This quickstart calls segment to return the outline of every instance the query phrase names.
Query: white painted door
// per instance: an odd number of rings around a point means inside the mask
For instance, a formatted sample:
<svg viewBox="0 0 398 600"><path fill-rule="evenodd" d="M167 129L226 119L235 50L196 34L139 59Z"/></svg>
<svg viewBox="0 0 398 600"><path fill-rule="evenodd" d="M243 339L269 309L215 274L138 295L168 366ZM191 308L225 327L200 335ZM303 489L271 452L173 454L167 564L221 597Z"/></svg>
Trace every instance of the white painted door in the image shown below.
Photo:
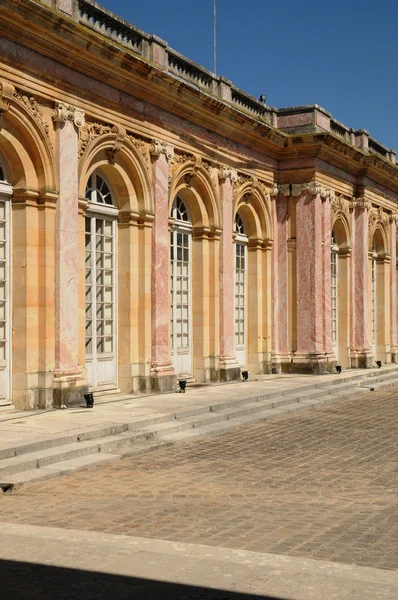
<svg viewBox="0 0 398 600"><path fill-rule="evenodd" d="M237 213L235 221L235 231L236 235L235 242L235 314L235 353L237 361L241 367L247 367L247 248L248 240L241 217Z"/></svg>
<svg viewBox="0 0 398 600"><path fill-rule="evenodd" d="M332 350L338 361L338 291L338 247L335 236L333 231L332 237L331 260L331 308L332 330Z"/></svg>
<svg viewBox="0 0 398 600"><path fill-rule="evenodd" d="M10 255L11 241L10 212L10 198L12 190L11 186L0 181L0 406L11 404L11 335L12 331L11 326L11 259Z"/></svg>
<svg viewBox="0 0 398 600"><path fill-rule="evenodd" d="M173 205L172 216L176 221L170 236L171 268L171 281L170 285L171 299L171 349L173 365L178 378L187 378L192 377L192 349L191 318L191 253L192 243L191 226L187 210L183 201L178 197Z"/></svg>
<svg viewBox="0 0 398 600"><path fill-rule="evenodd" d="M88 213L86 219L85 249L86 319L86 366L88 383L91 389L99 391L117 388L117 256L117 210L112 206L99 202L99 194L96 198L91 195ZM102 179L97 177L96 184L103 190Z"/></svg>

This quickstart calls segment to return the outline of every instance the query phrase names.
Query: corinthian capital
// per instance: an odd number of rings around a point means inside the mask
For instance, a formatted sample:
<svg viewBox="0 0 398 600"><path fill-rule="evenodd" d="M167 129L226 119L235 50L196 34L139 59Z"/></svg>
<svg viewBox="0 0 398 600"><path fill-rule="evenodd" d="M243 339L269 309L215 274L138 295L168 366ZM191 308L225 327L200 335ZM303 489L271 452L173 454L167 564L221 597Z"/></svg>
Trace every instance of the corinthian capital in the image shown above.
<svg viewBox="0 0 398 600"><path fill-rule="evenodd" d="M174 155L174 150L173 146L164 141L157 139L153 139L151 143L150 150L150 154L153 156L158 157L162 154L166 155L167 160L173 159Z"/></svg>
<svg viewBox="0 0 398 600"><path fill-rule="evenodd" d="M84 111L79 109L72 105L66 104L62 102L56 102L55 109L53 115L53 122L61 124L65 124L68 120L73 121L74 125L78 128L84 126L85 122L85 115Z"/></svg>
<svg viewBox="0 0 398 600"><path fill-rule="evenodd" d="M10 84L1 80L0 81L0 114L9 110L11 100L15 92L15 87Z"/></svg>

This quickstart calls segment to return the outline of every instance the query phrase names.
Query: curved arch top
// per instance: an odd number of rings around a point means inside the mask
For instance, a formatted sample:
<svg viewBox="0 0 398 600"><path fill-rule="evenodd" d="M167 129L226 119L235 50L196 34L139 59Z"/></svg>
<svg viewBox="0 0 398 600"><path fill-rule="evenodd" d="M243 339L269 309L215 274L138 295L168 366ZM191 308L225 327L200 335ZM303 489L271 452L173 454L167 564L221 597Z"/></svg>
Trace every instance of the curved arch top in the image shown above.
<svg viewBox="0 0 398 600"><path fill-rule="evenodd" d="M91 174L95 171L103 173L107 180L112 186L115 196L116 205L120 210L138 213L154 213L153 196L150 175L149 160L146 164L142 154L130 139L126 138L119 149L115 152L115 143L117 135L113 133L109 133L97 137L89 143L79 162L79 197L85 197L86 184Z"/></svg>
<svg viewBox="0 0 398 600"><path fill-rule="evenodd" d="M246 234L249 238L266 239L272 239L272 224L270 204L269 198L260 185L249 181L241 186L238 190L235 196L234 207L234 218L239 211L244 219L246 227Z"/></svg>
<svg viewBox="0 0 398 600"><path fill-rule="evenodd" d="M170 211L176 197L180 196L186 204L191 217L193 226L215 227L217 228L221 227L221 216L219 204L217 200L218 195L216 189L209 173L202 165L195 165L191 160L181 166L176 172L170 185L169 204Z"/></svg>

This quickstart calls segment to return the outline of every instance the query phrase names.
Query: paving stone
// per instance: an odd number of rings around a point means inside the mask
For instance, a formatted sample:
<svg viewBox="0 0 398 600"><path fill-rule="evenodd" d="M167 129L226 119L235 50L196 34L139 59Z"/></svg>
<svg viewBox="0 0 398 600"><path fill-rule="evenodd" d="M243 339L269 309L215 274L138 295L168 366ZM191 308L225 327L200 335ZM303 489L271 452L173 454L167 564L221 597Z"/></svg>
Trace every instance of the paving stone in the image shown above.
<svg viewBox="0 0 398 600"><path fill-rule="evenodd" d="M389 569L398 568L398 505L398 466L397 443L398 417L397 388L376 392L364 393L310 410L300 410L289 415L281 413L271 420L223 431L223 423L213 424L216 435L198 438L114 463L42 483L14 493L0 496L0 521L114 533L242 549Z"/></svg>

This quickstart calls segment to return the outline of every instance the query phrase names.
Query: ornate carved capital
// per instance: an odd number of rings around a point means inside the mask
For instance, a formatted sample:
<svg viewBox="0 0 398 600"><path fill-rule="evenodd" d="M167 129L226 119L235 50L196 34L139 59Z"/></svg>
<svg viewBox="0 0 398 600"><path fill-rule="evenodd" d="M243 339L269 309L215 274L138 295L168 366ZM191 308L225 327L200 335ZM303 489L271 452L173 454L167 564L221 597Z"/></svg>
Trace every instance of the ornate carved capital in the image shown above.
<svg viewBox="0 0 398 600"><path fill-rule="evenodd" d="M15 92L15 87L10 84L1 80L0 81L0 114L9 110L11 100Z"/></svg>
<svg viewBox="0 0 398 600"><path fill-rule="evenodd" d="M116 153L121 149L124 142L127 136L126 129L120 125L116 125L112 128L111 132L116 135L116 137L112 148L107 150L107 156L109 164L114 164Z"/></svg>
<svg viewBox="0 0 398 600"><path fill-rule="evenodd" d="M283 184L278 186L278 194L285 197L290 196L291 191L291 187L290 184Z"/></svg>
<svg viewBox="0 0 398 600"><path fill-rule="evenodd" d="M56 102L55 109L53 115L53 120L55 123L64 124L69 120L73 121L75 127L80 128L84 126L85 122L85 115L84 111L77 108L75 106L66 104L62 102Z"/></svg>
<svg viewBox="0 0 398 600"><path fill-rule="evenodd" d="M365 199L365 197L359 197L353 199L353 206L358 209L362 211L368 210L368 211L372 208L372 204L371 201Z"/></svg>
<svg viewBox="0 0 398 600"><path fill-rule="evenodd" d="M398 212L394 212L392 213L391 213L389 218L391 223L394 223L396 226L398 222Z"/></svg>
<svg viewBox="0 0 398 600"><path fill-rule="evenodd" d="M218 173L219 181L224 182L228 179L230 179L232 183L234 183L238 181L238 175L237 171L223 165L222 164L219 168Z"/></svg>
<svg viewBox="0 0 398 600"><path fill-rule="evenodd" d="M279 192L278 190L278 186L275 182L269 192L271 198L276 198Z"/></svg>
<svg viewBox="0 0 398 600"><path fill-rule="evenodd" d="M159 157L162 153L166 156L167 160L172 160L174 156L174 150L173 146L164 141L157 139L153 139L150 146L150 154L155 157Z"/></svg>

